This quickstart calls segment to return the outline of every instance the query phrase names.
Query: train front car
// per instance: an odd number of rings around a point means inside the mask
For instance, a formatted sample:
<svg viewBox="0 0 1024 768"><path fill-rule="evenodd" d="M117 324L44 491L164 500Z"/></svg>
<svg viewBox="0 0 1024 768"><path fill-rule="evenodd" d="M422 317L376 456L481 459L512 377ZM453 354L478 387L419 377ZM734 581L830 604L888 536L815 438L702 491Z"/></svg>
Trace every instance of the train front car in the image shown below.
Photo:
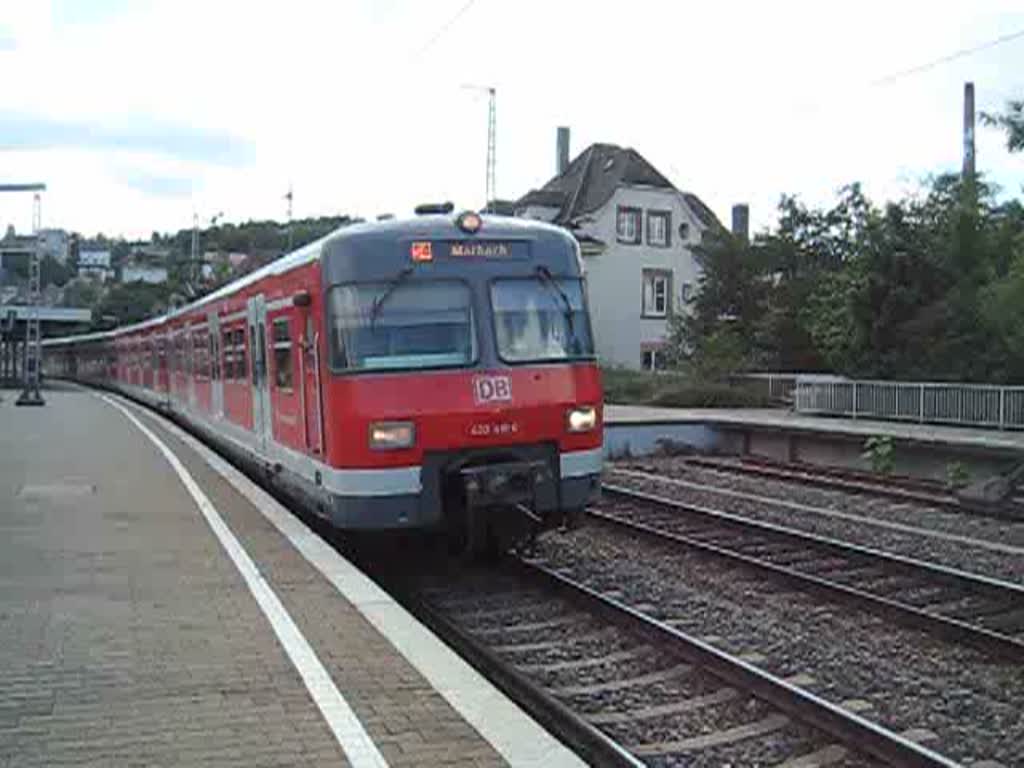
<svg viewBox="0 0 1024 768"><path fill-rule="evenodd" d="M332 494L331 520L342 529L448 528L472 550L503 547L529 532L571 521L599 488L602 459L602 387L594 352L579 247L565 231L544 224L466 213L457 217L433 216L356 228L327 242L322 257L329 380L324 383L327 455L343 487Z"/></svg>

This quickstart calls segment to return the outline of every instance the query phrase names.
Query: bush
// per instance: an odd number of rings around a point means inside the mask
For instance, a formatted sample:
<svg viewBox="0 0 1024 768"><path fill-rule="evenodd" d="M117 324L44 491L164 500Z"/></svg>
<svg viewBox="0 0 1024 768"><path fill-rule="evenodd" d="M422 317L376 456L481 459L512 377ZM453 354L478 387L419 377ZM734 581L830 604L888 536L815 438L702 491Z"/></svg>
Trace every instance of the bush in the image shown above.
<svg viewBox="0 0 1024 768"><path fill-rule="evenodd" d="M744 388L723 383L702 381L677 372L662 372L656 373L613 368L602 370L605 403L629 404L671 407L765 407L770 405L768 398Z"/></svg>
<svg viewBox="0 0 1024 768"><path fill-rule="evenodd" d="M891 473L894 467L894 448L892 438L888 436L871 436L865 442L861 457L870 464L872 471L878 474L887 475Z"/></svg>

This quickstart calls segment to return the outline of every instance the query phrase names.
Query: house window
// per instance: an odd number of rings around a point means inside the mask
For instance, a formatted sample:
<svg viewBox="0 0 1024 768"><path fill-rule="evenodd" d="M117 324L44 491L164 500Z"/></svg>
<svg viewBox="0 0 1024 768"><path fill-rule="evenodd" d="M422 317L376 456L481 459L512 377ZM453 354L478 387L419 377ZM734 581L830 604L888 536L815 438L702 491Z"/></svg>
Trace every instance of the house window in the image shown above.
<svg viewBox="0 0 1024 768"><path fill-rule="evenodd" d="M276 387L282 389L291 389L293 384L293 377L292 354L289 325L287 319L274 320L272 337Z"/></svg>
<svg viewBox="0 0 1024 768"><path fill-rule="evenodd" d="M681 244L685 244L689 237L689 226L687 222L681 222L678 228L678 232Z"/></svg>
<svg viewBox="0 0 1024 768"><path fill-rule="evenodd" d="M647 216L647 243L652 246L659 247L670 247L670 239L671 213L667 211L648 211Z"/></svg>
<svg viewBox="0 0 1024 768"><path fill-rule="evenodd" d="M669 314L670 310L671 282L671 272L664 270L652 270L644 269L643 277L642 317L663 318Z"/></svg>
<svg viewBox="0 0 1024 768"><path fill-rule="evenodd" d="M618 241L623 243L638 244L641 242L641 210L637 208L619 206L617 210L616 232Z"/></svg>
<svg viewBox="0 0 1024 768"><path fill-rule="evenodd" d="M683 282L680 291L680 297L682 302L685 303L689 302L692 297L692 284L689 282Z"/></svg>
<svg viewBox="0 0 1024 768"><path fill-rule="evenodd" d="M642 360L641 367L645 370L661 370L665 368L665 357L662 349L655 347L642 347Z"/></svg>

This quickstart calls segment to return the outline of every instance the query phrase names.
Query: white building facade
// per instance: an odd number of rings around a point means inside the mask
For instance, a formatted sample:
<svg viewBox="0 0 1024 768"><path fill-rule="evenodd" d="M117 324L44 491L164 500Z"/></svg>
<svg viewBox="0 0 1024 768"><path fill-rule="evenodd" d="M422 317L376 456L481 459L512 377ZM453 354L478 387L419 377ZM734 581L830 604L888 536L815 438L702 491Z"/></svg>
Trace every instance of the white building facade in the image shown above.
<svg viewBox="0 0 1024 768"><path fill-rule="evenodd" d="M167 282L168 278L168 271L166 267L157 265L135 264L129 264L122 267L122 276L121 280L123 283L142 282L153 284L161 284Z"/></svg>
<svg viewBox="0 0 1024 768"><path fill-rule="evenodd" d="M516 205L516 215L558 223L571 231L580 243L584 259L587 288L597 352L602 364L636 369L661 367L664 360L663 348L668 340L670 318L676 313L688 311L687 303L697 291L702 270L694 252L707 230L721 226L713 214L695 195L678 190L634 150L598 143L588 148L545 186L526 195Z"/></svg>
<svg viewBox="0 0 1024 768"><path fill-rule="evenodd" d="M79 251L78 264L78 275L105 282L112 271L111 262L111 252L107 250L91 250L83 249Z"/></svg>

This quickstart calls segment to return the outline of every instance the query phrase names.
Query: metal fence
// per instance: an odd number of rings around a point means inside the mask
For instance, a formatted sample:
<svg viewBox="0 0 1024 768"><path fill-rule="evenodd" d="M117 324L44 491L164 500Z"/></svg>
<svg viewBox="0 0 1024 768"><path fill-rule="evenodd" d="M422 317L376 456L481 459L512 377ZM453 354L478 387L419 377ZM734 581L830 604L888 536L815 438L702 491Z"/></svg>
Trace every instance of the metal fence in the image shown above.
<svg viewBox="0 0 1024 768"><path fill-rule="evenodd" d="M795 411L802 413L912 421L922 423L951 424L1009 429L1024 429L1024 387L1009 387L947 383L872 381L806 381L797 379L795 391Z"/></svg>

